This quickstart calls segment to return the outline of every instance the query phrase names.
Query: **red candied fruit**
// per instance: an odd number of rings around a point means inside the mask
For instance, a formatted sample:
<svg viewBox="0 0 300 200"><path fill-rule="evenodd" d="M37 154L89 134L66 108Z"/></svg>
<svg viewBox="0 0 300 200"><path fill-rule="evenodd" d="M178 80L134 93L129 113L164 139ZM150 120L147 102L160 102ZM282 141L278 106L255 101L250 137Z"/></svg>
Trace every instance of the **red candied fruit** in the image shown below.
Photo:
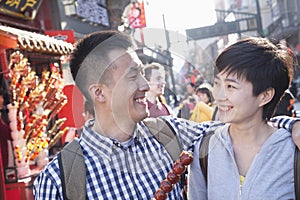
<svg viewBox="0 0 300 200"><path fill-rule="evenodd" d="M173 187L172 183L168 180L166 179L165 179L161 182L160 187L164 192L169 193L171 190L172 192Z"/></svg>
<svg viewBox="0 0 300 200"><path fill-rule="evenodd" d="M171 183L174 184L178 182L180 178L180 176L175 173L176 172L170 171L167 176L167 180Z"/></svg>
<svg viewBox="0 0 300 200"><path fill-rule="evenodd" d="M177 160L173 166L172 170L178 175L182 174L185 170L186 166L185 166L180 162L178 161Z"/></svg>
<svg viewBox="0 0 300 200"><path fill-rule="evenodd" d="M155 200L165 200L167 198L167 194L161 189L160 188L155 192L154 196Z"/></svg>
<svg viewBox="0 0 300 200"><path fill-rule="evenodd" d="M193 161L193 154L190 152L183 151L180 156L180 161L182 164L186 166L192 163Z"/></svg>

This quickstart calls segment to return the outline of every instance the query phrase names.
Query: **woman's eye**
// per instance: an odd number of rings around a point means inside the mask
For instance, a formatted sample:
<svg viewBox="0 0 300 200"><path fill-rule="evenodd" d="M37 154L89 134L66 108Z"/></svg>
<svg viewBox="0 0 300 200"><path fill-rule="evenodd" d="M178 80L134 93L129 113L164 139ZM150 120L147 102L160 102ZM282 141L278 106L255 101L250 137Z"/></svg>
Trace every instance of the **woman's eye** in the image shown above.
<svg viewBox="0 0 300 200"><path fill-rule="evenodd" d="M228 88L231 88L236 89L236 87L232 85L228 85Z"/></svg>

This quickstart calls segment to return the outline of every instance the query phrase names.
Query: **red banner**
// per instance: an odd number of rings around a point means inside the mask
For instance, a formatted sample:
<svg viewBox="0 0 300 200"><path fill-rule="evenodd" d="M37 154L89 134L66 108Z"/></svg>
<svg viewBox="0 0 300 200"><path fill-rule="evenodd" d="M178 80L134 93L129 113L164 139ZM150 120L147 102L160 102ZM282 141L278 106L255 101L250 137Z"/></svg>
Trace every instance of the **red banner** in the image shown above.
<svg viewBox="0 0 300 200"><path fill-rule="evenodd" d="M73 44L75 42L74 31L72 30L47 30L49 31L45 31L44 34L55 38L61 40L68 42Z"/></svg>
<svg viewBox="0 0 300 200"><path fill-rule="evenodd" d="M145 11L144 8L144 2L142 1L141 3L137 2L133 2L131 5L128 15L129 24L131 28L141 28L146 27Z"/></svg>

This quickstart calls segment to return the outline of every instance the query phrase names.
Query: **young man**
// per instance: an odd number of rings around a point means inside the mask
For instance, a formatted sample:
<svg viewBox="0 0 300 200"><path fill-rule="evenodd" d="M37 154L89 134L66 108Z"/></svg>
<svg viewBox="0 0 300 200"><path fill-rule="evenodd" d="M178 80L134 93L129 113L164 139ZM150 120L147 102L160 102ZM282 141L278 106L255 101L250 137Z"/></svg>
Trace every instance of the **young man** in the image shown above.
<svg viewBox="0 0 300 200"><path fill-rule="evenodd" d="M150 88L150 89L146 94L147 101L147 105L149 110L149 117L155 117L173 115L173 112L170 106L167 105L163 96L166 83L165 78L165 70L163 66L161 64L157 63L151 63L144 67L144 73L145 77L149 84Z"/></svg>
<svg viewBox="0 0 300 200"><path fill-rule="evenodd" d="M71 64L72 73L76 84L89 102L94 102L95 119L87 122L84 127L79 142L83 152L86 169L86 199L142 199L151 199L156 191L160 186L160 182L165 178L173 166L173 162L165 147L153 136L142 120L148 116L148 110L146 102L146 93L149 89L149 85L143 74L142 64L134 50L131 39L127 35L112 31L103 31L90 34L81 40L77 45L72 55ZM58 161L56 156L41 173L34 183L34 191L35 199L63 199L62 185ZM176 132L178 138L184 149L188 149L195 137L204 133L208 126L207 124L197 124L180 119L168 117L163 119L169 123ZM175 184L173 190L167 194L169 199L181 199L181 190L179 184ZM74 188L77 188L76 182Z"/></svg>
<svg viewBox="0 0 300 200"><path fill-rule="evenodd" d="M279 44L275 45L265 38L250 37L239 41L225 49L218 57L216 61L217 73L214 80L213 94L218 108L219 119L226 124L213 134L209 140L207 176L203 174L198 160L190 165L189 183L188 187L189 199L281 199L295 199L294 180L294 158L295 146L289 133L283 129L276 129L268 124L268 120L272 117L280 99L291 83L293 77L295 60L291 50ZM196 144L194 156L198 158L200 139Z"/></svg>

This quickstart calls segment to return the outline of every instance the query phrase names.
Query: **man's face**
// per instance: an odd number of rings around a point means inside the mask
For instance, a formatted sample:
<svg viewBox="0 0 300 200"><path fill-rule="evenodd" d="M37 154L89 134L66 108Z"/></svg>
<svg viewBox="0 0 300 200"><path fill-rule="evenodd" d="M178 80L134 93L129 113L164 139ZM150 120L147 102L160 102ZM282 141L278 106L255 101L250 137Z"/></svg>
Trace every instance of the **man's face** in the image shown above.
<svg viewBox="0 0 300 200"><path fill-rule="evenodd" d="M150 90L149 92L153 94L155 96L163 95L164 94L165 84L166 84L165 79L165 73L160 70L156 69L152 69L150 80L149 79Z"/></svg>
<svg viewBox="0 0 300 200"><path fill-rule="evenodd" d="M146 102L145 94L149 89L148 83L144 77L142 73L142 64L137 55L133 50L129 50L124 53L124 51L118 51L116 50L112 52L112 57L116 58L112 64L115 69L112 72L112 82L107 93L107 102L111 108L112 116L117 123L127 121L129 120L135 122L135 123L142 120L148 116L148 110Z"/></svg>

